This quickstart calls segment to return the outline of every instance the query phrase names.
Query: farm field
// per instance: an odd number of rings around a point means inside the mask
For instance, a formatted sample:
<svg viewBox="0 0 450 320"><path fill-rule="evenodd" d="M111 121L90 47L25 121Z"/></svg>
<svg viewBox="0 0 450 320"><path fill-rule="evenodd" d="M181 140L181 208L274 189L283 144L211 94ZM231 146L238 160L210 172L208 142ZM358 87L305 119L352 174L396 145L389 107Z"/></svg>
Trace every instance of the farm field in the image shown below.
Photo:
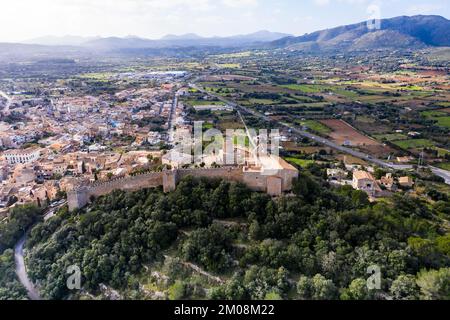
<svg viewBox="0 0 450 320"><path fill-rule="evenodd" d="M187 100L186 103L192 106L196 106L213 105L225 105L225 103L221 101L216 101L198 100Z"/></svg>
<svg viewBox="0 0 450 320"><path fill-rule="evenodd" d="M348 155L341 154L336 157L338 159L336 160L342 161L346 164L351 165L358 165L367 166L368 164L367 162L361 159Z"/></svg>
<svg viewBox="0 0 450 320"><path fill-rule="evenodd" d="M234 119L231 117L229 117L225 119L221 119L216 128L223 132L224 132L228 129L236 130L237 129L245 129L244 125L238 119Z"/></svg>
<svg viewBox="0 0 450 320"><path fill-rule="evenodd" d="M241 68L241 65L237 63L230 63L226 64L226 63L224 64L217 64L217 67L221 68L232 69L237 69Z"/></svg>
<svg viewBox="0 0 450 320"><path fill-rule="evenodd" d="M437 148L433 148L438 151L438 155L441 157L445 157L443 156L450 154L450 151L445 149L436 147Z"/></svg>
<svg viewBox="0 0 450 320"><path fill-rule="evenodd" d="M288 89L305 93L330 93L336 94L342 96L346 98L356 98L360 95L356 92L351 90L347 90L345 87L329 85L315 84L292 84L290 85L283 85L279 87Z"/></svg>
<svg viewBox="0 0 450 320"><path fill-rule="evenodd" d="M343 60L341 65L337 66L333 63L326 70L312 58L307 64L300 60L296 66L287 68L284 62L267 61L272 69L262 70L253 57L227 58L222 57L214 57L211 65L241 64L239 71L235 70L219 71L203 77L200 83L207 91L223 96L240 104L266 114L274 121L287 121L299 126L305 126L313 133L329 137L337 143L354 147L373 156L384 159L404 155L404 151L416 152L427 145L431 149L448 146L445 140L446 132L450 125L450 96L447 92L448 80L445 72L430 69L422 70L409 69L405 66L393 71L371 72L367 69L347 66L348 61ZM408 136L407 132L419 132L427 141L418 142ZM428 153L429 157L433 155L437 163L446 155L440 151L436 153ZM332 118L341 120L320 120Z"/></svg>
<svg viewBox="0 0 450 320"><path fill-rule="evenodd" d="M288 85L284 85L280 86L280 87L292 90L299 91L306 93L317 93L322 92L325 88L322 86L318 85L314 85L302 84L303 85L297 84L292 84Z"/></svg>
<svg viewBox="0 0 450 320"><path fill-rule="evenodd" d="M442 163L437 165L437 167L441 168L442 169L450 171L450 163L448 162L446 163Z"/></svg>
<svg viewBox="0 0 450 320"><path fill-rule="evenodd" d="M448 117L440 117L435 119L437 122L439 126L447 128L450 128L450 116L446 116Z"/></svg>
<svg viewBox="0 0 450 320"><path fill-rule="evenodd" d="M303 126L305 126L311 130L320 134L329 134L331 131L331 129L325 125L317 121L313 120L305 120L307 121L302 121L299 123Z"/></svg>
<svg viewBox="0 0 450 320"><path fill-rule="evenodd" d="M406 150L421 148L430 148L435 146L435 144L433 141L426 139L411 139L407 140L393 141L394 144L403 149Z"/></svg>
<svg viewBox="0 0 450 320"><path fill-rule="evenodd" d="M439 111L425 111L420 114L425 117L427 117L426 118L437 122L438 126L448 128L450 128L450 117L447 112Z"/></svg>
<svg viewBox="0 0 450 320"><path fill-rule="evenodd" d="M320 122L332 130L328 135L331 139L337 143L342 145L346 145L352 147L357 147L363 151L380 158L386 158L395 151L390 147L383 144L378 141L367 136L361 133L347 123L341 120L331 119L333 120L321 120Z"/></svg>
<svg viewBox="0 0 450 320"><path fill-rule="evenodd" d="M242 103L245 105L259 105L257 104L264 105L272 105L278 103L274 100L268 99L248 99L246 103Z"/></svg>
<svg viewBox="0 0 450 320"><path fill-rule="evenodd" d="M256 80L255 78L239 75L222 75L218 76L209 76L204 78L204 81L212 82L213 81L252 81ZM224 68L238 68L241 66L238 64L222 64L218 66L220 66Z"/></svg>
<svg viewBox="0 0 450 320"><path fill-rule="evenodd" d="M286 151L293 152L297 152L307 154L312 154L322 151L320 150L324 150L329 153L331 149L327 147L307 146L300 146L293 142L282 142L282 146Z"/></svg>
<svg viewBox="0 0 450 320"><path fill-rule="evenodd" d="M336 142L342 145L347 144L354 146L361 146L380 145L379 142L364 135L359 132L344 121L340 120L330 119L332 120L321 120L320 122L332 130L329 136Z"/></svg>
<svg viewBox="0 0 450 320"><path fill-rule="evenodd" d="M286 157L285 160L291 163L301 167L306 167L310 164L314 163L314 161L312 160L299 159L294 157Z"/></svg>
<svg viewBox="0 0 450 320"><path fill-rule="evenodd" d="M374 138L381 141L385 140L388 141L405 140L409 138L405 135L400 133L393 133L391 134L382 134L374 135Z"/></svg>

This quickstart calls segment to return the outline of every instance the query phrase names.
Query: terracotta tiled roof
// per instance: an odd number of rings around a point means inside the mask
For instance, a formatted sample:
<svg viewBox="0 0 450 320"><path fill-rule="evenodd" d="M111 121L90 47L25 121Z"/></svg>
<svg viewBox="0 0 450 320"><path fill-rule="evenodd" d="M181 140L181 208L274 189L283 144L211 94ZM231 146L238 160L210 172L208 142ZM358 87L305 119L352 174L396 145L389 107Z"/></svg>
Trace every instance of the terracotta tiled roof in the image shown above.
<svg viewBox="0 0 450 320"><path fill-rule="evenodd" d="M354 178L355 178L359 180L366 179L371 180L375 180L375 179L372 174L368 173L370 172L362 171L355 171L353 174Z"/></svg>

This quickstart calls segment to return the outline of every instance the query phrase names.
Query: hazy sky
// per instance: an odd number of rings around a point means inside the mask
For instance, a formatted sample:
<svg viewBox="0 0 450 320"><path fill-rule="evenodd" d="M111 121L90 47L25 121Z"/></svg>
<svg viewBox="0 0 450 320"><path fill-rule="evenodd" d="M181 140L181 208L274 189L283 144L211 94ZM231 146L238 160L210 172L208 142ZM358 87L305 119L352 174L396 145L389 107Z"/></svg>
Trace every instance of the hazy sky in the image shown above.
<svg viewBox="0 0 450 320"><path fill-rule="evenodd" d="M263 29L290 33L298 35L324 28L366 20L370 15L367 10L372 5L379 5L382 18L403 15L426 14L437 14L450 18L450 0L2 0L0 4L0 41L21 41L45 35L120 36L133 35L150 38L158 38L169 33L173 34L196 33L204 36L240 34L254 32Z"/></svg>

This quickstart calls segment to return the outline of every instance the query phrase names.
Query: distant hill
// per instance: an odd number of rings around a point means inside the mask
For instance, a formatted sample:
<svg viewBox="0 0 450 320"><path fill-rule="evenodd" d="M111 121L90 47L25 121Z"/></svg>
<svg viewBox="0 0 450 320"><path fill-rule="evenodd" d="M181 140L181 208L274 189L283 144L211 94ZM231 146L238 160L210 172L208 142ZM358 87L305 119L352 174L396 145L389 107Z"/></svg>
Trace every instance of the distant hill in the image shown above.
<svg viewBox="0 0 450 320"><path fill-rule="evenodd" d="M189 33L181 35L167 35L159 39L147 39L134 36L121 37L87 38L73 36L57 37L43 37L27 41L25 44L44 45L48 48L36 47L22 47L3 44L8 52L0 52L0 56L12 56L12 52L21 55L28 53L47 53L49 48L55 47L55 53L79 50L83 52L97 52L103 54L109 52L126 52L130 54L177 50L181 48L188 51L193 49L197 50L242 49L264 49L283 48L308 52L341 51L359 51L385 49L418 49L426 47L450 47L450 20L440 16L430 15L404 16L381 20L381 28L377 30L370 30L365 22L348 25L319 31L297 37L291 35L263 30L254 33L224 37L203 37L193 33ZM179 50L179 54L184 53Z"/></svg>
<svg viewBox="0 0 450 320"><path fill-rule="evenodd" d="M282 48L285 47L296 50L314 51L327 50L361 50L391 48L394 49L409 48L413 49L428 46L450 46L450 21L440 16L429 16L419 15L410 17L404 16L381 20L381 29L377 30L370 30L365 22L323 30L297 37L287 37L272 42L269 46Z"/></svg>
<svg viewBox="0 0 450 320"><path fill-rule="evenodd" d="M89 52L85 49L80 47L72 46L58 46L38 45L28 44L6 43L0 43L0 61L13 61L19 59L30 59L34 60L67 58L71 58L80 54L85 54Z"/></svg>
<svg viewBox="0 0 450 320"><path fill-rule="evenodd" d="M193 33L187 33L189 34L179 35L174 35L170 34L163 37L159 40L169 41L178 40L194 40L203 39L203 37Z"/></svg>
<svg viewBox="0 0 450 320"><path fill-rule="evenodd" d="M264 42L269 42L289 36L288 34L265 31L260 31L255 33L243 35L239 35L227 37L204 37L191 33L183 35L167 35L158 40L154 40L139 38L124 38L114 37L97 39L84 43L83 45L88 47L100 49L126 49L149 48L191 47L215 46L222 47L231 47L251 45Z"/></svg>
<svg viewBox="0 0 450 320"><path fill-rule="evenodd" d="M127 37L123 38L117 37L108 37L106 38L101 38L90 41L83 44L84 47L95 49L111 50L127 48L133 49L136 48L147 48L156 47L158 41L154 40L150 40L136 37Z"/></svg>
<svg viewBox="0 0 450 320"><path fill-rule="evenodd" d="M91 37L69 36L60 36L62 37L54 36L45 36L41 37L32 39L24 41L23 43L26 44L44 45L51 46L80 46L89 41L91 41L100 38L98 37Z"/></svg>
<svg viewBox="0 0 450 320"><path fill-rule="evenodd" d="M244 39L256 42L262 42L273 41L287 37L293 36L289 34L275 32L271 32L266 30L262 30L257 32L245 35L239 35L230 37L230 38L235 39Z"/></svg>

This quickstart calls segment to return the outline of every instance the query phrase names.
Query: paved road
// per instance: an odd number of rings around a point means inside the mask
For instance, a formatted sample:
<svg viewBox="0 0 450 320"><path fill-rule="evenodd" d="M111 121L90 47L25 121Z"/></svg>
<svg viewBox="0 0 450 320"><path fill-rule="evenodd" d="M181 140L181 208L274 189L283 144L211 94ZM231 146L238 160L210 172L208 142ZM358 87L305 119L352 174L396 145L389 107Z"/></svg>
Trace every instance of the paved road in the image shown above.
<svg viewBox="0 0 450 320"><path fill-rule="evenodd" d="M445 170L438 168L430 166L429 167L435 175L439 176L445 179L446 184L449 184L450 186L450 171Z"/></svg>
<svg viewBox="0 0 450 320"><path fill-rule="evenodd" d="M175 120L175 116L176 110L178 103L178 96L179 95L175 94L174 99L172 104L168 121L168 129L169 143L172 144L174 143L175 125L174 126Z"/></svg>
<svg viewBox="0 0 450 320"><path fill-rule="evenodd" d="M37 289L36 288L29 278L27 273L26 266L24 260L24 250L23 248L27 238L28 234L27 232L18 242L15 246L15 260L16 268L15 266L16 273L22 285L26 288L28 296L31 300L42 300ZM44 216L44 221L46 221L54 216L55 212L62 207L68 203L64 202L59 205L53 208L48 209Z"/></svg>
<svg viewBox="0 0 450 320"><path fill-rule="evenodd" d="M337 144L330 140L310 133L300 129L291 124L280 122L281 125L288 128L293 132L303 137L305 137L336 150L375 164L382 167L398 170L406 170L414 168L410 165L401 165L395 164L379 159L373 157L369 154L357 151ZM191 87L220 100L237 109L253 115L269 122L273 122L270 118L256 111L237 104L234 102L226 99L221 96L210 93L194 83L190 83L190 88ZM445 170L430 166L427 166L434 174L445 179L445 184L450 184L450 171Z"/></svg>
<svg viewBox="0 0 450 320"><path fill-rule="evenodd" d="M28 297L32 300L42 300L37 290L34 285L30 280L28 276L24 260L24 254L23 250L24 244L26 240L27 235L24 235L15 246L15 253L16 273L21 283L27 291Z"/></svg>

